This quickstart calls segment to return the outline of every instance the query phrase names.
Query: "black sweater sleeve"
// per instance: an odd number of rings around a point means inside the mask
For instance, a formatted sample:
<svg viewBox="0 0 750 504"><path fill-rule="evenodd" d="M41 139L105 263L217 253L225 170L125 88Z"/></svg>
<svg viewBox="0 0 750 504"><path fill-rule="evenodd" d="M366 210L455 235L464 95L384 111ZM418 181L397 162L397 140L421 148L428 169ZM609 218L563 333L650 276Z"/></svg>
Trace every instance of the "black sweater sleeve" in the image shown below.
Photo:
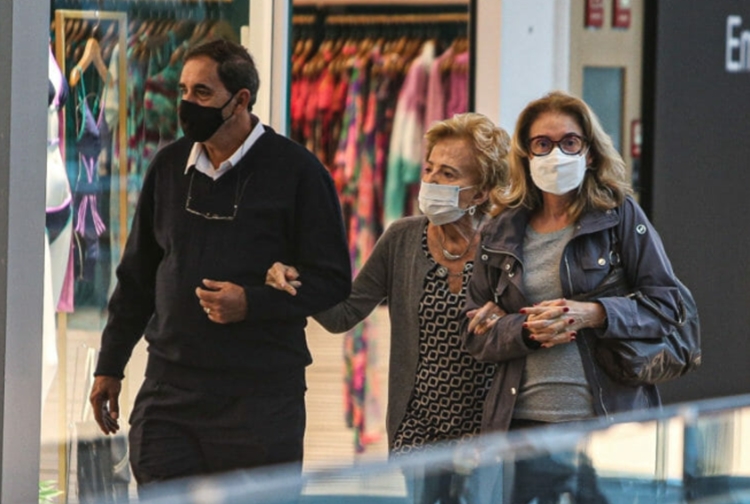
<svg viewBox="0 0 750 504"><path fill-rule="evenodd" d="M310 316L329 308L346 299L351 291L351 267L340 205L330 174L311 154L305 161L307 166L300 170L296 186L290 189L296 191L293 258L291 262L300 272L302 285L295 297L265 285L245 287L248 304L247 320L251 322L257 321Z"/></svg>
<svg viewBox="0 0 750 504"><path fill-rule="evenodd" d="M153 163L146 175L134 217L132 226L120 264L117 269L117 284L108 306L109 314L108 321L102 335L101 349L95 374L122 378L133 349L141 337L155 309L155 293L156 271L163 256L163 251L156 241L153 228L154 224L154 213L156 174Z"/></svg>

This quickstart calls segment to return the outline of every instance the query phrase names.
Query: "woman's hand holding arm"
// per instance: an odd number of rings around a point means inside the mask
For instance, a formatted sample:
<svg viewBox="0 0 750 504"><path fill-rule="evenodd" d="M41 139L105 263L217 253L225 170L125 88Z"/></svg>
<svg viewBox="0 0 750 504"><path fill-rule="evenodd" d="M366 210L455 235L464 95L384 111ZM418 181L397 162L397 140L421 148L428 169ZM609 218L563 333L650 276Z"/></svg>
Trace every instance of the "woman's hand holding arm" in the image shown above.
<svg viewBox="0 0 750 504"><path fill-rule="evenodd" d="M549 348L558 344L568 343L575 340L576 332L581 329L588 328L604 328L606 323L606 313L601 304L594 302L581 302L564 299L545 301L531 307L524 308L519 312L527 314L527 319L523 327L528 331L531 339L540 343L543 348Z"/></svg>
<svg viewBox="0 0 750 504"><path fill-rule="evenodd" d="M468 327L468 331L478 335L484 334L491 329L500 318L506 315L506 312L492 301L488 301L485 305L480 308L468 311L466 315L470 320Z"/></svg>
<svg viewBox="0 0 750 504"><path fill-rule="evenodd" d="M296 268L277 262L268 269L266 276L265 284L278 290L282 290L287 292L294 297L297 293L297 289L303 284L298 279L300 275Z"/></svg>

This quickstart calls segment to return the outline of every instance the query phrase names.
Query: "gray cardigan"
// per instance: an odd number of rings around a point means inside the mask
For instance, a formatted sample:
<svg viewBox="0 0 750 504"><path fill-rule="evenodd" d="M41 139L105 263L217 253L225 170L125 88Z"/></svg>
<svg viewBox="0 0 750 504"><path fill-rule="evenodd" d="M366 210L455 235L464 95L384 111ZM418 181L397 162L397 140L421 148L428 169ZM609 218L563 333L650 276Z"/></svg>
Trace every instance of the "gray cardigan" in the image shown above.
<svg viewBox="0 0 750 504"><path fill-rule="evenodd" d="M423 293L425 277L433 265L422 250L421 237L428 220L423 216L403 218L391 224L376 244L371 255L355 278L349 298L330 309L313 317L330 332L338 333L347 331L367 317L383 300L387 297L391 328L389 371L389 384L386 425L390 448L398 427L403 419L413 390L419 354L419 303Z"/></svg>

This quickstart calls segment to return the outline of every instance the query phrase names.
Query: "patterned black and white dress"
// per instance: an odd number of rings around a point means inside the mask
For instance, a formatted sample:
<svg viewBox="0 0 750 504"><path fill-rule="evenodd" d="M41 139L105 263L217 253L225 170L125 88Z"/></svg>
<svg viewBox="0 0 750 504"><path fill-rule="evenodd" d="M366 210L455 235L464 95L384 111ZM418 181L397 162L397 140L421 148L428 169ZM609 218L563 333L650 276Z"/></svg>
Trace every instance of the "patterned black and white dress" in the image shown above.
<svg viewBox="0 0 750 504"><path fill-rule="evenodd" d="M459 332L461 312L464 308L466 291L473 269L473 262L469 261L464 266L461 291L455 294L450 291L448 281L448 270L434 261L428 250L426 226L422 238L422 249L433 264L425 279L424 290L419 307L420 334L419 341L419 357L414 388L404 417L395 435L391 449L394 454L407 454L433 443L464 439L478 434L480 429L483 403L495 371L495 364L478 362L463 349Z"/></svg>

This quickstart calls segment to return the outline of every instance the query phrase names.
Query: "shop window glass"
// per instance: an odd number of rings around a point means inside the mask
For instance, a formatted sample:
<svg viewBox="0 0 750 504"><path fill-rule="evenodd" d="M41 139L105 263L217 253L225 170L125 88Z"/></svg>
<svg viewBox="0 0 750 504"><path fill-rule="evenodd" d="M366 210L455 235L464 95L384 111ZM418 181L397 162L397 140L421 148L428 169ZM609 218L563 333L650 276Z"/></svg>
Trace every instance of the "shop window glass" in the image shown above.
<svg viewBox="0 0 750 504"><path fill-rule="evenodd" d="M239 42L242 27L249 24L249 0L51 0L50 7L48 150L46 221L43 395L40 480L62 491L64 502L86 501L95 493L110 494L116 500L125 497L135 489L129 473L125 438L112 441L99 435L86 402L101 331L107 320L107 302L116 282L115 273L128 233L146 169L158 149L182 135L177 118L177 85L186 49L217 36ZM123 425L143 376L144 344L137 347L128 369L120 402Z"/></svg>

